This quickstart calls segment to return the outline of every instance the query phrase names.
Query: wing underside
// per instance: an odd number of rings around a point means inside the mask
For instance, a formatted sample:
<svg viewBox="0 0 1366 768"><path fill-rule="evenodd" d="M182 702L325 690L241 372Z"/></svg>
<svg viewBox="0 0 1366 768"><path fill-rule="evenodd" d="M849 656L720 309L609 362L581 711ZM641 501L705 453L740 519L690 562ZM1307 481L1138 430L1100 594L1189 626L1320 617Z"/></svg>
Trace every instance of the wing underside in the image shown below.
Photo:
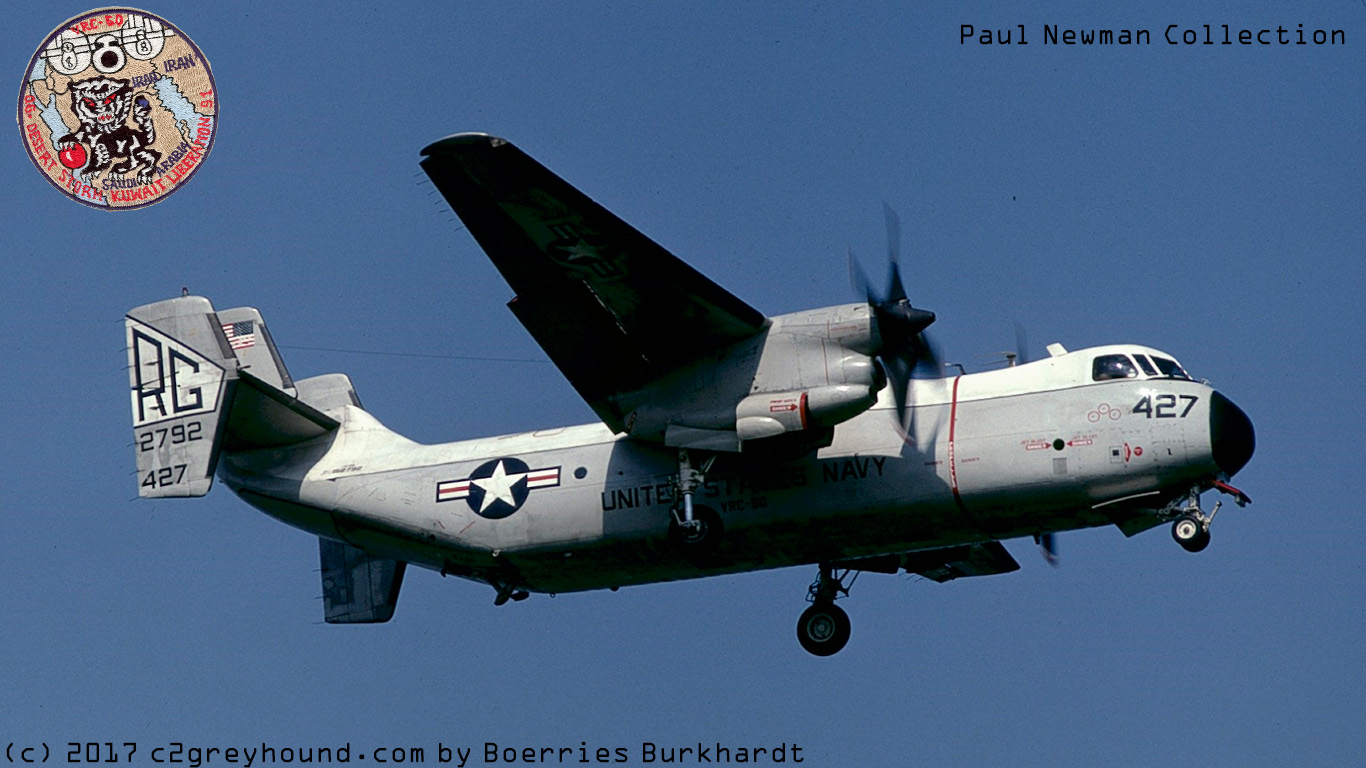
<svg viewBox="0 0 1366 768"><path fill-rule="evenodd" d="M1009 573L1019 569L1019 564L998 540L981 543L852 560L840 562L840 566L866 571L894 574L903 571L917 574L934 581L942 583L958 578Z"/></svg>
<svg viewBox="0 0 1366 768"><path fill-rule="evenodd" d="M1019 564L998 540L966 546L902 554L902 567L907 571L941 583L958 578L1009 573L1019 569Z"/></svg>
<svg viewBox="0 0 1366 768"><path fill-rule="evenodd" d="M766 318L544 167L506 140L482 134L459 134L441 140L423 149L422 167L514 290L510 308L565 376L608 425L623 432L625 415L618 396L638 390L676 369L760 332L767 324Z"/></svg>

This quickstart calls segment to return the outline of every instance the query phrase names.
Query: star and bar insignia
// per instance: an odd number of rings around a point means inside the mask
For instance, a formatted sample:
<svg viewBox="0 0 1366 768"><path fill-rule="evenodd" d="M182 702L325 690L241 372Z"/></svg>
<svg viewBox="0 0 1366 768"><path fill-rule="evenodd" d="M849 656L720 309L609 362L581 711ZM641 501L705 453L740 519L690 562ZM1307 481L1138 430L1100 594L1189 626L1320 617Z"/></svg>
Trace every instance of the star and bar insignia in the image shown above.
<svg viewBox="0 0 1366 768"><path fill-rule="evenodd" d="M464 499L475 513L487 519L501 519L509 516L521 508L532 490L558 486L560 482L560 466L531 470L526 463L516 458L498 458L482 464L465 479L437 482L436 501L441 502Z"/></svg>

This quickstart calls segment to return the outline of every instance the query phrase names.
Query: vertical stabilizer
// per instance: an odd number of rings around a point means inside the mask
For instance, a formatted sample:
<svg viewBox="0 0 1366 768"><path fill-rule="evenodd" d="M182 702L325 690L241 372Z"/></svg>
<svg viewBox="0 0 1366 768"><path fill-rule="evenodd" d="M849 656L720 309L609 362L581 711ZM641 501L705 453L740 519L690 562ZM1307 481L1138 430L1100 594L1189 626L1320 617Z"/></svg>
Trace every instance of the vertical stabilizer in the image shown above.
<svg viewBox="0 0 1366 768"><path fill-rule="evenodd" d="M202 297L186 296L137 307L126 315L126 337L139 495L145 498L204 496L210 489L218 457L220 438L237 378L237 361L210 302Z"/></svg>
<svg viewBox="0 0 1366 768"><path fill-rule="evenodd" d="M296 394L294 382L289 374L260 312L253 307L240 307L218 311L217 316L228 342L242 369L259 379L290 395Z"/></svg>
<svg viewBox="0 0 1366 768"><path fill-rule="evenodd" d="M325 619L326 623L380 623L389 621L394 613L406 566L404 562L374 557L351 545L319 537Z"/></svg>

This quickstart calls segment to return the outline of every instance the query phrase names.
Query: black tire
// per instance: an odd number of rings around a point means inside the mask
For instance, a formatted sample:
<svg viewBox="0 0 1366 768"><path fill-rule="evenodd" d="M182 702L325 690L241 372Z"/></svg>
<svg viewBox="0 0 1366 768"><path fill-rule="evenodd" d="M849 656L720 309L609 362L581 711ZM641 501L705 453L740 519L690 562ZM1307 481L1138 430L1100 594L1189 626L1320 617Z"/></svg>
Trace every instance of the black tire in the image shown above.
<svg viewBox="0 0 1366 768"><path fill-rule="evenodd" d="M851 624L847 614L833 603L816 603L804 611L797 624L797 634L799 642L806 651L817 656L830 656L841 650L848 642L851 632Z"/></svg>
<svg viewBox="0 0 1366 768"><path fill-rule="evenodd" d="M679 525L676 519L671 518L669 525L668 535L671 546L678 552L693 560L708 558L716 552L720 545L724 535L724 526L720 517L712 508L702 505L693 505L694 520L700 524L697 528L685 528Z"/></svg>
<svg viewBox="0 0 1366 768"><path fill-rule="evenodd" d="M1202 551L1207 548L1211 540L1210 532L1206 531L1200 534L1196 539L1183 545L1187 552L1197 553Z"/></svg>
<svg viewBox="0 0 1366 768"><path fill-rule="evenodd" d="M1194 516L1187 515L1179 518L1173 523L1172 530L1173 539L1185 550L1192 553L1202 551L1209 545L1211 537L1207 528Z"/></svg>

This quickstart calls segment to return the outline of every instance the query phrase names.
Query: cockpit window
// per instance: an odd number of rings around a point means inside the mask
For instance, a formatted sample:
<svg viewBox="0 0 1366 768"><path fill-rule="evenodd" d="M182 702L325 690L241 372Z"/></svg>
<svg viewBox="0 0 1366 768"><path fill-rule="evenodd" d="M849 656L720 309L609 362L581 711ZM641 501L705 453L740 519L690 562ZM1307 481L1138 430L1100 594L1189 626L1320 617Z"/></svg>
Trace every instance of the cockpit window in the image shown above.
<svg viewBox="0 0 1366 768"><path fill-rule="evenodd" d="M1162 375L1167 377L1190 380L1189 374L1176 361L1158 356L1153 356L1153 361L1160 370Z"/></svg>
<svg viewBox="0 0 1366 768"><path fill-rule="evenodd" d="M1118 379L1134 378L1138 377L1138 372L1127 355L1118 354L1114 355L1104 355L1096 357L1093 362L1093 381L1104 381Z"/></svg>
<svg viewBox="0 0 1366 768"><path fill-rule="evenodd" d="M1141 354L1137 354L1133 357L1137 362L1145 375L1150 376L1159 376L1158 371L1150 361L1146 355Z"/></svg>

